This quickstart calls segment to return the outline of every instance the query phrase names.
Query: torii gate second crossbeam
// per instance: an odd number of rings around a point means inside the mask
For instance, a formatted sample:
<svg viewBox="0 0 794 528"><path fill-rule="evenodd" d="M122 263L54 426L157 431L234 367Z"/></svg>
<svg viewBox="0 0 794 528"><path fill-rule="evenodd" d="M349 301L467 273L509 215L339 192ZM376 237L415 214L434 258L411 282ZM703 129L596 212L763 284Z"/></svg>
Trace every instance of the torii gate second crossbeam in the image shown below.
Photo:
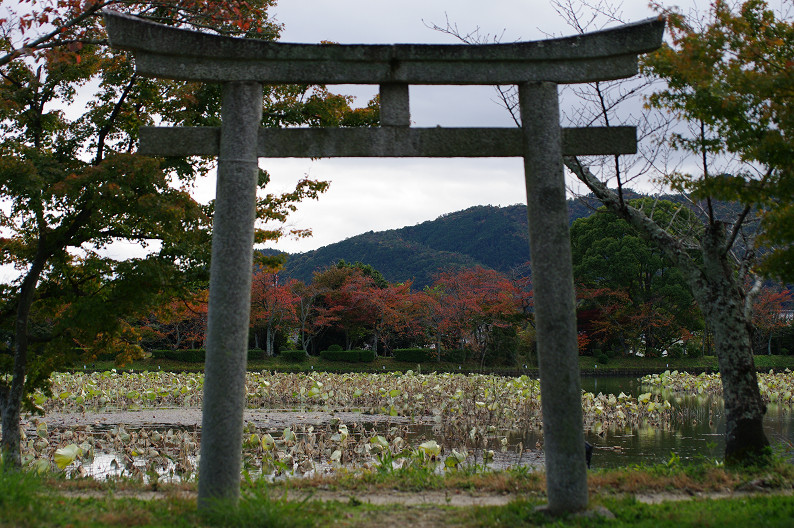
<svg viewBox="0 0 794 528"><path fill-rule="evenodd" d="M106 10L105 18L112 46L134 52L137 72L142 76L224 83L221 128L141 128L140 153L161 156L218 155L218 164L212 252L199 485L199 506L215 497L237 498L240 484L245 368L249 318L258 157L457 157L520 156L524 158L543 417L548 507L553 513L586 509L588 499L571 255L562 155L630 154L636 151L635 127L562 129L559 124L557 85L625 78L637 73L637 55L659 48L665 20L656 18L603 31L571 37L510 44L468 45L371 45L291 44L225 37L169 27ZM381 99L380 127L363 129L262 129L263 84L379 84ZM410 128L409 84L464 85L518 85L522 128L417 129Z"/></svg>

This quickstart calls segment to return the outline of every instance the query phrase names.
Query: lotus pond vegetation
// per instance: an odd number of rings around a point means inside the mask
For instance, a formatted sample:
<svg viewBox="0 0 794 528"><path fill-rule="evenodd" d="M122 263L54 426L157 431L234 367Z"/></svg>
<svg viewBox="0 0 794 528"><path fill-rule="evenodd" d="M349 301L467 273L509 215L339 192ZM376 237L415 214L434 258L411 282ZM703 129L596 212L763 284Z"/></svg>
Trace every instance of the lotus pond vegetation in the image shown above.
<svg viewBox="0 0 794 528"><path fill-rule="evenodd" d="M349 471L389 472L411 465L429 465L440 471L473 465L498 469L513 467L541 468L543 460L539 382L527 376L512 378L488 375L397 373L282 373L266 371L246 374L247 407L243 457L246 474L268 477L310 476ZM35 392L33 402L44 415L28 415L24 422L23 456L25 465L39 472L59 471L71 476L122 476L153 480L188 481L195 478L200 432L203 374L197 373L145 372L133 373L112 371L53 374L51 393ZM639 379L639 394L582 392L586 432L610 444L615 436L672 434L693 421L710 421L719 413L719 375L693 375L672 371ZM759 374L759 384L766 401L790 417L794 376L789 370ZM682 397L708 398L705 411L693 414L679 404ZM619 453L621 446L597 445L603 455Z"/></svg>

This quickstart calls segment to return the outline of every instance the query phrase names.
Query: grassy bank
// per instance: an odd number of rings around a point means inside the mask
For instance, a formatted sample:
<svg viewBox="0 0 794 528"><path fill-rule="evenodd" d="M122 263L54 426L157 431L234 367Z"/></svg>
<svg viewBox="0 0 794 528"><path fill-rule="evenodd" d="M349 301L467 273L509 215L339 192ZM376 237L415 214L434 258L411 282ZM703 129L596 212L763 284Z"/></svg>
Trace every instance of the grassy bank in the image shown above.
<svg viewBox="0 0 794 528"><path fill-rule="evenodd" d="M761 526L789 527L794 516L794 498L791 494L794 477L794 465L780 460L768 469L729 470L706 461L684 466L674 463L655 467L592 471L589 477L591 506L607 508L616 518L610 520L599 516L550 518L534 509L545 502L543 474L520 470L494 472L470 469L438 474L427 468L285 481L276 483L250 482L244 486L239 508L222 503L204 515L195 506L195 483L157 488L129 481L98 483L89 479L68 480L0 472L0 526L30 527L37 526L151 526L170 527L193 526L383 526L497 526L616 527ZM508 498L495 506L459 506L453 498L462 496ZM393 497L381 504L370 504L368 497ZM443 493L447 500L428 500Z"/></svg>
<svg viewBox="0 0 794 528"><path fill-rule="evenodd" d="M248 369L252 371L308 372L312 371L335 372L396 372L410 370L426 372L481 372L477 362L467 362L462 364L441 362L411 363L397 361L392 358L378 357L375 361L366 363L353 363L327 360L313 356L301 362L286 361L277 356L272 358L248 361ZM583 373L595 375L639 375L667 370L675 370L698 373L703 372L718 372L717 358L713 356L674 359L663 358L616 357L611 359L606 363L598 363L595 357L579 356L580 368ZM145 359L126 365L124 369L136 370L203 371L204 363L192 363L161 359ZM760 371L794 369L794 355L780 356L774 355L770 356L761 355L755 357L756 366ZM514 376L522 374L537 375L537 369L531 365L485 367L482 372ZM75 370L106 370L119 367L110 361L76 365Z"/></svg>

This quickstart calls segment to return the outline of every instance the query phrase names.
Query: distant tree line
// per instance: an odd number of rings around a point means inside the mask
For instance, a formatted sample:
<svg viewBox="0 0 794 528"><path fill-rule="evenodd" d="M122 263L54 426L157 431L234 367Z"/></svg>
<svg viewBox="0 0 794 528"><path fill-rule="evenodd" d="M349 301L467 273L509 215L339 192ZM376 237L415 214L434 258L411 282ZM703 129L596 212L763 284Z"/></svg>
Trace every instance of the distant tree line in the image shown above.
<svg viewBox="0 0 794 528"><path fill-rule="evenodd" d="M507 274L480 266L451 268L435 274L431 285L415 289L410 281L391 283L371 265L341 261L316 272L309 283L294 279L278 271L256 270L253 277L250 348L262 349L267 357L295 348L315 356L331 347L372 350L378 355L391 355L395 349L430 348L439 360L446 350L463 350L483 365L533 363L535 350L530 262ZM600 357L624 356L671 357L714 355L713 336L681 272L660 250L639 235L627 222L604 208L574 222L571 232L576 285L580 353ZM198 291L193 298L169 302L143 322L146 348L194 349L203 346L207 291ZM753 341L755 354L794 354L794 324L788 315L794 305L790 290L770 282L763 286L753 305ZM666 215L670 229L698 228L689 210L681 204L644 197L632 202L635 207L655 210L656 219Z"/></svg>

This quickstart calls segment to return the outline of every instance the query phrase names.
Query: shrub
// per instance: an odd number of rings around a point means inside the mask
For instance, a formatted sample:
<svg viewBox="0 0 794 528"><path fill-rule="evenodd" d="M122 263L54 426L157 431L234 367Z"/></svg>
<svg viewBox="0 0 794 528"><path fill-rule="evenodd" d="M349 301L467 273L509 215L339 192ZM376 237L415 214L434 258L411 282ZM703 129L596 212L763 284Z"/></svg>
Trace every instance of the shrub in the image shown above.
<svg viewBox="0 0 794 528"><path fill-rule="evenodd" d="M362 350L358 349L350 350L332 350L330 346L329 349L320 352L320 357L326 360L331 361L360 362L369 362L375 360L375 352L371 350Z"/></svg>
<svg viewBox="0 0 794 528"><path fill-rule="evenodd" d="M260 349L249 349L247 355L247 359L248 361L255 360L262 360L265 358L265 354L264 350Z"/></svg>
<svg viewBox="0 0 794 528"><path fill-rule="evenodd" d="M683 344L675 343L669 347L667 351L670 358L674 359L678 359L686 356L686 350Z"/></svg>
<svg viewBox="0 0 794 528"><path fill-rule="evenodd" d="M448 350L442 350L441 359L443 361L453 363L462 363L466 361L467 357L467 351L463 349L452 349Z"/></svg>
<svg viewBox="0 0 794 528"><path fill-rule="evenodd" d="M415 348L411 348L407 349L395 349L393 354L395 360L399 361L417 363L427 362L432 359L435 354L435 351L431 349Z"/></svg>
<svg viewBox="0 0 794 528"><path fill-rule="evenodd" d="M327 349L327 350L336 352L338 351L342 351L344 350L342 346L338 344L331 344Z"/></svg>
<svg viewBox="0 0 794 528"><path fill-rule="evenodd" d="M201 363L205 361L205 349L187 349L175 350L167 349L165 350L153 350L151 351L153 359L165 359L188 363Z"/></svg>
<svg viewBox="0 0 794 528"><path fill-rule="evenodd" d="M353 350L348 351L346 350L337 350L329 348L320 352L320 357L328 361L342 361L353 362L358 360L358 352Z"/></svg>
<svg viewBox="0 0 794 528"><path fill-rule="evenodd" d="M165 359L187 363L201 363L205 362L206 356L206 349L166 349L164 350L151 350L152 359ZM251 349L247 351L247 360L259 360L264 359L264 351L260 349Z"/></svg>
<svg viewBox="0 0 794 528"><path fill-rule="evenodd" d="M686 343L685 349L687 355L691 357L695 357L699 356L703 354L702 345L694 340L691 340Z"/></svg>
<svg viewBox="0 0 794 528"><path fill-rule="evenodd" d="M279 355L283 360L291 362L301 362L306 360L308 356L304 350L300 349L294 349L290 350L282 350Z"/></svg>
<svg viewBox="0 0 794 528"><path fill-rule="evenodd" d="M606 364L609 362L609 358L607 354L602 352L597 357L597 362L601 364Z"/></svg>
<svg viewBox="0 0 794 528"><path fill-rule="evenodd" d="M375 360L376 356L376 352L373 350L359 350L360 355L359 356L359 362L371 362Z"/></svg>

